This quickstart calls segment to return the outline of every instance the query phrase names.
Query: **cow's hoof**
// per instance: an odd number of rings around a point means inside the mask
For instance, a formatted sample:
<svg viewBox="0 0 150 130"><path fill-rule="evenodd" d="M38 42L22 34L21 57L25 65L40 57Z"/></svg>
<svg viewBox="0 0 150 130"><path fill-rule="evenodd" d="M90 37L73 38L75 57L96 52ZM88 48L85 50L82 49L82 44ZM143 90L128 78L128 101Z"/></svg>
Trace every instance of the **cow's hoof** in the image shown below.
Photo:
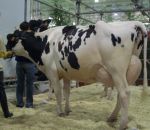
<svg viewBox="0 0 150 130"><path fill-rule="evenodd" d="M111 117L110 116L107 120L107 122L111 122L109 123L113 122L116 122L117 120L117 118Z"/></svg>
<svg viewBox="0 0 150 130"><path fill-rule="evenodd" d="M65 113L59 113L59 115L58 113L59 117L64 117L65 115Z"/></svg>

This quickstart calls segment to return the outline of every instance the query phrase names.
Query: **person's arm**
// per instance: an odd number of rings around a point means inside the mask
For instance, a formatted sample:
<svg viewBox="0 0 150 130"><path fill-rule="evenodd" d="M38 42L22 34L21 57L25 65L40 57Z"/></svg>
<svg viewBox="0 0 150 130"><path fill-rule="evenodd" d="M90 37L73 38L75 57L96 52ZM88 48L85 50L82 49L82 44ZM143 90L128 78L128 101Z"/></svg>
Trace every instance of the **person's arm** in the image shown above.
<svg viewBox="0 0 150 130"><path fill-rule="evenodd" d="M13 52L11 51L0 51L0 58L9 58L13 56Z"/></svg>

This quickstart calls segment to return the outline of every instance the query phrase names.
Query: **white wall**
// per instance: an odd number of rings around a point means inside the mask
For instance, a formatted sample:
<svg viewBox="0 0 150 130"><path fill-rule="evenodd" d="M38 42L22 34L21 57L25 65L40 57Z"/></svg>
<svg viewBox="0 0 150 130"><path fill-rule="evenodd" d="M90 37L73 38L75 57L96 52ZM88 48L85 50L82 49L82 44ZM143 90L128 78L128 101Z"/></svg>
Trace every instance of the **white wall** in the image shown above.
<svg viewBox="0 0 150 130"><path fill-rule="evenodd" d="M4 42L5 45L6 43L6 37L8 33L13 33L16 28L17 27L18 27L20 23L24 21L24 1L26 0L0 0L0 34L3 38ZM13 60L3 61L2 60L0 61L4 66L4 73L5 77L14 76L15 74L15 61L13 57ZM28 9L27 15L27 19L30 19L30 0L27 0L28 5L27 11Z"/></svg>

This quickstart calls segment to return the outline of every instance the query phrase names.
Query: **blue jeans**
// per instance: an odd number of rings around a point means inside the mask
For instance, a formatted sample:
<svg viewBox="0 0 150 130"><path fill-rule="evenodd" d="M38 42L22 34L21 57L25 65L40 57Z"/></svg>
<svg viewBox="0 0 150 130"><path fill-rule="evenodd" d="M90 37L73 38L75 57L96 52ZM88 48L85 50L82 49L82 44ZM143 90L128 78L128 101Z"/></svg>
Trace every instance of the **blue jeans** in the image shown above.
<svg viewBox="0 0 150 130"><path fill-rule="evenodd" d="M25 86L26 86L26 104L27 108L29 106L33 106L33 87L34 79L35 71L35 67L33 63L19 62L17 62L16 65L17 82L16 92L17 104L17 105L22 106L24 106L23 98Z"/></svg>

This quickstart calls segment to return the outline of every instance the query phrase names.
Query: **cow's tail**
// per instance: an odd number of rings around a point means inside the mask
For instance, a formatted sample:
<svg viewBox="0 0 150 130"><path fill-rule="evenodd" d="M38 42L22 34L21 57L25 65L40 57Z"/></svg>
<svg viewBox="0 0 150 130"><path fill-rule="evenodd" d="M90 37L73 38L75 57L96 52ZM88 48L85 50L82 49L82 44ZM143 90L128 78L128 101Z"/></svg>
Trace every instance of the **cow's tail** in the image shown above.
<svg viewBox="0 0 150 130"><path fill-rule="evenodd" d="M144 56L144 70L143 68L144 72L144 78L143 87L144 89L147 85L148 87L147 74L147 32L144 36L144 52L143 50Z"/></svg>
<svg viewBox="0 0 150 130"><path fill-rule="evenodd" d="M147 39L148 37L146 28L144 24L143 23L139 23L139 25L138 25L141 29L144 41L144 46L143 50L144 48L143 52L144 62L144 66L143 71L144 75L143 79L144 77L143 84L143 89L144 89L148 86L147 75Z"/></svg>

